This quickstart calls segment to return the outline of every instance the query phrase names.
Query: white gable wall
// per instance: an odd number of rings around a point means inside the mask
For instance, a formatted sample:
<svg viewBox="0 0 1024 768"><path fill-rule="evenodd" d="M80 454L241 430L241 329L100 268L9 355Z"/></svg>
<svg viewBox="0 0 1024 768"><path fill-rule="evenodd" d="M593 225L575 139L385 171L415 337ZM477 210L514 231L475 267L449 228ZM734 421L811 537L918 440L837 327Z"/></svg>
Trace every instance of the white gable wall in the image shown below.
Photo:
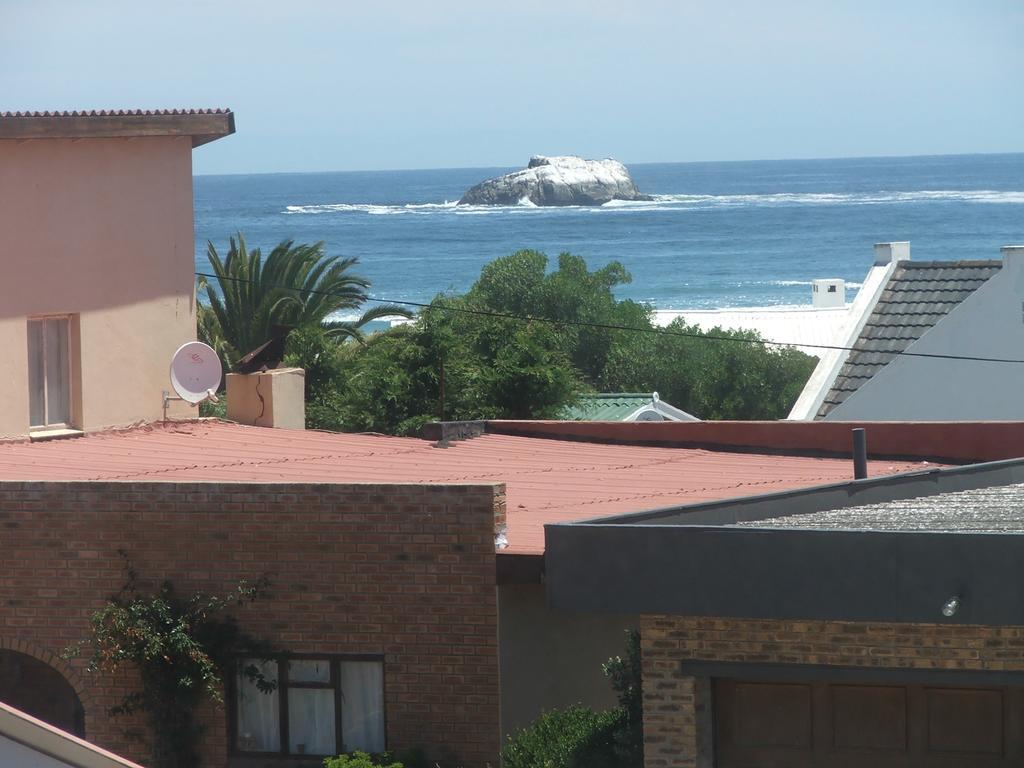
<svg viewBox="0 0 1024 768"><path fill-rule="evenodd" d="M892 421L993 420L1024 420L1024 364L998 363L898 356L825 417L829 421L884 420ZM1024 246L1003 248L1004 265L999 271L908 348L907 352L1024 360Z"/></svg>
<svg viewBox="0 0 1024 768"><path fill-rule="evenodd" d="M875 243L875 260L850 308L845 335L830 343L838 345L838 349L819 349L810 352L819 357L819 361L787 418L791 420L813 420L849 355L849 349L856 342L899 262L910 258L910 242Z"/></svg>
<svg viewBox="0 0 1024 768"><path fill-rule="evenodd" d="M34 749L0 735L0 765L4 768L70 768L69 764L51 757Z"/></svg>

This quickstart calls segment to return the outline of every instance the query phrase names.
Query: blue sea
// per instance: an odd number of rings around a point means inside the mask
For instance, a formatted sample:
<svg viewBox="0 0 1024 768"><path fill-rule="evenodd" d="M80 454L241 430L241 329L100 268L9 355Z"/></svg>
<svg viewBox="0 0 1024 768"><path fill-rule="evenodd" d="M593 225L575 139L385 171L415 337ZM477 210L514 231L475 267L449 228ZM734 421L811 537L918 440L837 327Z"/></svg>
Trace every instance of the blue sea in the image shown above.
<svg viewBox="0 0 1024 768"><path fill-rule="evenodd" d="M1024 242L1024 154L813 160L636 164L629 167L640 190L655 196L654 202L612 203L598 208L458 207L454 204L469 186L513 168L206 176L195 178L196 262L199 271L207 271L206 242L211 240L223 255L232 233L243 232L250 246L267 250L286 238L299 242L325 241L330 253L359 257L358 271L372 281L372 294L390 300L428 301L440 292L467 290L487 261L523 248L539 249L554 258L565 250L584 256L593 269L615 259L623 262L634 278L617 293L665 309L758 306L809 303L812 278L839 277L847 280L850 299L870 266L873 242L910 240L913 259L998 259L1000 245Z"/></svg>

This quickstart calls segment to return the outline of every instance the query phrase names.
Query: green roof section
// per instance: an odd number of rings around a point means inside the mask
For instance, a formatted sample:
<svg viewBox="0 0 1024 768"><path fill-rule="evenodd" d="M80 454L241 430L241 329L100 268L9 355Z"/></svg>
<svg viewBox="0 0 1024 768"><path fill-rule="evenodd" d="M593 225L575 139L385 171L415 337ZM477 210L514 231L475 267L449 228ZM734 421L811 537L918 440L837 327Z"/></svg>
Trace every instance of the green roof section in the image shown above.
<svg viewBox="0 0 1024 768"><path fill-rule="evenodd" d="M600 393L580 395L576 404L563 409L560 415L564 420L585 421L621 421L645 405L650 406L654 403L653 393Z"/></svg>

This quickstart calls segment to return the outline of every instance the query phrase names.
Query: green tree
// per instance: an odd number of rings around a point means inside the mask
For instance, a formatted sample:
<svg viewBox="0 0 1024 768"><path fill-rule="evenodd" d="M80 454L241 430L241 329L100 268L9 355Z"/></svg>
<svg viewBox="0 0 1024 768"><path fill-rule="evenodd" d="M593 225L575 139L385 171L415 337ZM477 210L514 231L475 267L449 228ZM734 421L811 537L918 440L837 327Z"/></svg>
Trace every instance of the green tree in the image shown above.
<svg viewBox="0 0 1024 768"><path fill-rule="evenodd" d="M237 238L230 238L228 252L222 260L212 242L208 243L207 256L215 277L213 281L200 276L198 289L206 294L198 313L199 337L218 351L227 366L233 365L238 358L272 338L276 326L297 327L323 326L333 339L362 339L362 328L369 322L387 316L410 316L404 308L392 305L379 305L365 311L354 321L329 320L337 312L360 310L368 300L369 281L350 272L358 264L358 259L327 256L324 243L296 244L288 240L277 245L264 260L260 248L249 249L240 233Z"/></svg>
<svg viewBox="0 0 1024 768"><path fill-rule="evenodd" d="M524 316L541 317L565 322L556 327L558 345L588 384L599 388L608 358L621 333L605 326L649 327L650 309L631 300L616 300L613 290L616 286L631 283L631 275L619 262L614 261L595 271L590 271L582 257L567 253L559 254L557 269L547 272L548 256L536 251L524 250L495 260L484 267L480 276L465 297L467 307ZM470 316L465 323L475 322Z"/></svg>
<svg viewBox="0 0 1024 768"><path fill-rule="evenodd" d="M578 704L563 709L544 712L531 724L508 738L502 752L502 763L509 768L643 768L642 677L639 634L636 630L628 632L625 654L610 658L601 668L617 694L619 706L600 713Z"/></svg>
<svg viewBox="0 0 1024 768"><path fill-rule="evenodd" d="M632 301L615 299L614 288L631 280L627 271L617 261L591 272L582 258L567 253L559 256L557 269L549 272L547 256L527 249L488 263L465 296L439 296L411 324L371 336L364 344L337 344L328 329L300 330L290 336L288 362L307 369L307 420L310 427L406 434L435 419L553 418L582 391L657 391L668 402L706 419L773 419L785 416L813 368L816 360L796 350L769 347L753 332L716 329L705 333L678 320L662 333L652 323L650 308Z"/></svg>
<svg viewBox="0 0 1024 768"><path fill-rule="evenodd" d="M677 319L666 328L667 334L629 334L613 347L602 380L609 391L657 391L664 400L703 419L770 420L785 417L816 365L817 359L792 348L767 345L756 332L715 328L705 331Z"/></svg>
<svg viewBox="0 0 1024 768"><path fill-rule="evenodd" d="M462 300L441 298L419 316L417 323L372 336L364 345L345 345L340 351L339 374L332 379L333 394L312 393L313 402L333 402L345 430L411 433L427 421L493 418L553 417L582 385L562 349L556 332L546 324L473 316L474 322L465 322L458 312L447 311L462 307ZM315 426L327 426L323 419Z"/></svg>
<svg viewBox="0 0 1024 768"><path fill-rule="evenodd" d="M638 630L628 630L625 654L612 657L602 665L602 671L611 684L619 702L619 710L622 714L613 736L613 750L621 767L638 768L643 765L643 717L641 649L640 636Z"/></svg>

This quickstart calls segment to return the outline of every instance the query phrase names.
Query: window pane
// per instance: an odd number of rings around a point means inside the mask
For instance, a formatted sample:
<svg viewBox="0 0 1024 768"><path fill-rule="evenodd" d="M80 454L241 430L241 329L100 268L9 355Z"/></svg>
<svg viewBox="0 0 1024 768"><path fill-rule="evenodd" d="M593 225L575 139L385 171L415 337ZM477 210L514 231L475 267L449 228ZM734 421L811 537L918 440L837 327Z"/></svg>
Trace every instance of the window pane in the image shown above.
<svg viewBox="0 0 1024 768"><path fill-rule="evenodd" d="M69 419L68 364L68 318L47 318L45 322L45 332L47 403L46 424L67 424Z"/></svg>
<svg viewBox="0 0 1024 768"><path fill-rule="evenodd" d="M289 688L288 693L289 750L292 754L333 755L337 753L335 730L335 706L333 689L317 689Z"/></svg>
<svg viewBox="0 0 1024 768"><path fill-rule="evenodd" d="M239 663L237 688L238 692L237 710L238 714L236 747L239 751L262 752L278 752L280 748L280 724L279 693L277 689L269 693L262 693L255 683L245 675L245 668L251 665L261 671L267 681L277 682L277 663L272 661L263 662L247 658Z"/></svg>
<svg viewBox="0 0 1024 768"><path fill-rule="evenodd" d="M345 751L362 750L369 752L383 752L385 748L383 688L383 663L378 661L352 661L341 663L342 717L342 731Z"/></svg>
<svg viewBox="0 0 1024 768"><path fill-rule="evenodd" d="M320 683L330 683L330 663L326 660L293 660L288 662L288 677L289 683L313 682Z"/></svg>
<svg viewBox="0 0 1024 768"><path fill-rule="evenodd" d="M27 325L28 339L28 365L29 389L30 426L41 426L45 424L45 407L43 337L43 322L38 320L30 320Z"/></svg>

